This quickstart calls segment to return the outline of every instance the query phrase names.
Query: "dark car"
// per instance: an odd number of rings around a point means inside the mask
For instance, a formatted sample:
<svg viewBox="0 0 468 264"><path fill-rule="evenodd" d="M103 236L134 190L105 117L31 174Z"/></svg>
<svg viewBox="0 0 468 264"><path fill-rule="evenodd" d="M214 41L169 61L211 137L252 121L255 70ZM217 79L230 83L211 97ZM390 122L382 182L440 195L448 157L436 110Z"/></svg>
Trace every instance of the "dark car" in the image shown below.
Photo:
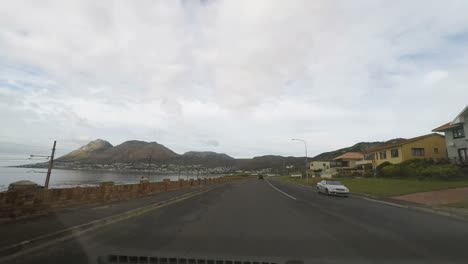
<svg viewBox="0 0 468 264"><path fill-rule="evenodd" d="M263 175L259 175L258 178L259 180L263 180L264 178L264 176Z"/></svg>

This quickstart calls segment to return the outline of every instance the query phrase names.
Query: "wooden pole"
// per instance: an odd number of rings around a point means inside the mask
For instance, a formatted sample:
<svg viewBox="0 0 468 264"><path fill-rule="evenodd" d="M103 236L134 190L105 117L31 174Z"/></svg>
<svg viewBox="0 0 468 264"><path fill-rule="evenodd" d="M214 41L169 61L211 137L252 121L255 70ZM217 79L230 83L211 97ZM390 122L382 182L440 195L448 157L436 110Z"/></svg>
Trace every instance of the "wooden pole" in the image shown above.
<svg viewBox="0 0 468 264"><path fill-rule="evenodd" d="M45 184L45 189L48 189L49 185L49 183L51 172L53 165L55 151L56 145L56 141L54 141L52 151L49 162L48 167L48 169Z"/></svg>

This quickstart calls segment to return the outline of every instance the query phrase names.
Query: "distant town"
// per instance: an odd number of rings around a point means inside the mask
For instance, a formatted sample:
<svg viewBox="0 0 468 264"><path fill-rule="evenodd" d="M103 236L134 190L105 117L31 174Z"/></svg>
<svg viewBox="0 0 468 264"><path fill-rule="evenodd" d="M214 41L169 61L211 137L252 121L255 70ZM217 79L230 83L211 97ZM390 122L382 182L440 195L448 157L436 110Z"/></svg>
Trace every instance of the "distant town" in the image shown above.
<svg viewBox="0 0 468 264"><path fill-rule="evenodd" d="M54 164L54 168L59 169L82 170L97 170L110 171L133 172L144 172L162 174L188 174L195 175L216 174L245 174L249 175L272 174L272 168L268 168L253 170L240 170L233 167L216 167L210 168L199 165L189 165L167 164L162 164L130 163L97 164L92 164L77 162L69 162L65 163L58 163ZM21 165L20 167L27 168L47 168L47 163L40 163L36 164Z"/></svg>

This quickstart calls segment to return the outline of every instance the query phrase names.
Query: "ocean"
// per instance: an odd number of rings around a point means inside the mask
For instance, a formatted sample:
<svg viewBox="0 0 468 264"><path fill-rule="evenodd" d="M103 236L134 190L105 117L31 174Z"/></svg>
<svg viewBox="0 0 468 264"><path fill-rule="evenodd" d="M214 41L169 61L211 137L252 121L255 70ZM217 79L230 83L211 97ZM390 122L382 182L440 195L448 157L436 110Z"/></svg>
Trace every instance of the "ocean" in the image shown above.
<svg viewBox="0 0 468 264"><path fill-rule="evenodd" d="M170 174L160 174L145 172L129 172L109 171L87 170L75 170L53 169L50 177L49 188L63 188L79 186L97 186L100 182L107 181L112 181L116 184L123 184L138 183L143 176L154 182L161 181L164 179L178 180L179 179L196 179L197 175L195 174L178 173ZM29 180L43 186L45 182L47 169L18 168L8 166L24 164L24 161L13 161L9 160L8 162L4 161L0 163L0 191L6 191L10 183L22 180ZM198 176L199 178L212 177L219 177L223 175L211 175L203 174Z"/></svg>

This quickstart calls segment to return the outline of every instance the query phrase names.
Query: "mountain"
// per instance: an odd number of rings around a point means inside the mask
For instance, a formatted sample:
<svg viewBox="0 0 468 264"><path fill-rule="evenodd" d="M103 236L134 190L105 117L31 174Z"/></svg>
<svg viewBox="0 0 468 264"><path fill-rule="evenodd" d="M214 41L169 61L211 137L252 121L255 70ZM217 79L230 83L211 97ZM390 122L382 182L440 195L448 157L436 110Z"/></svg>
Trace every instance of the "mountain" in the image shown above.
<svg viewBox="0 0 468 264"><path fill-rule="evenodd" d="M234 158L229 156L229 155L223 153L219 153L207 151L190 151L185 153L184 152L183 156L193 158L211 158L218 159L233 160Z"/></svg>
<svg viewBox="0 0 468 264"><path fill-rule="evenodd" d="M185 153L177 158L178 162L185 165L201 165L207 167L230 167L235 166L237 160L226 154L207 151L190 151Z"/></svg>
<svg viewBox="0 0 468 264"><path fill-rule="evenodd" d="M352 146L340 149L334 151L326 152L320 154L316 156L311 158L311 160L330 160L339 156L347 152L362 152L366 150L371 148L376 147L382 144L393 143L395 143L399 141L406 140L403 138L396 138L383 142L360 142Z"/></svg>
<svg viewBox="0 0 468 264"><path fill-rule="evenodd" d="M107 141L101 139L97 139L88 143L87 145L83 146L78 149L67 154L57 159L57 160L62 161L82 161L86 160L91 159L96 155L112 148L114 146Z"/></svg>
<svg viewBox="0 0 468 264"><path fill-rule="evenodd" d="M282 171L283 165L285 166L304 167L305 165L305 157L286 157L274 155L267 155L255 157L251 159L237 159L236 166L238 169L245 170L257 170L267 168L272 168L276 171Z"/></svg>
<svg viewBox="0 0 468 264"><path fill-rule="evenodd" d="M147 142L134 140L125 142L116 146L112 146L109 142L99 139L88 143L88 144L57 159L57 161L68 162L95 163L100 164L123 163L146 162L150 158L157 161L168 160L179 156L178 154L162 145L155 142Z"/></svg>
<svg viewBox="0 0 468 264"><path fill-rule="evenodd" d="M97 158L102 161L111 162L119 162L123 163L138 162L147 161L151 156L151 159L156 161L161 160L168 160L179 156L179 155L163 145L159 144L155 142L147 142L141 141L134 140L130 141L127 141L110 149L104 153L100 154Z"/></svg>
<svg viewBox="0 0 468 264"><path fill-rule="evenodd" d="M99 139L88 143L88 144L57 159L58 162L77 162L80 164L89 164L140 163L147 163L151 157L152 164L175 164L187 166L198 165L208 168L222 167L226 167L238 170L259 170L268 168L272 168L274 172L282 172L285 167L291 167L296 170L305 166L305 157L286 157L274 155L268 155L256 157L249 159L236 159L226 154L207 151L190 151L181 155L176 153L163 145L153 142L147 142L134 140L123 142L122 144L115 146L104 140ZM307 160L329 160L334 158L347 152L362 152L367 149L388 143L394 143L403 140L401 137L384 142L360 142L352 146L328 152L322 153Z"/></svg>

